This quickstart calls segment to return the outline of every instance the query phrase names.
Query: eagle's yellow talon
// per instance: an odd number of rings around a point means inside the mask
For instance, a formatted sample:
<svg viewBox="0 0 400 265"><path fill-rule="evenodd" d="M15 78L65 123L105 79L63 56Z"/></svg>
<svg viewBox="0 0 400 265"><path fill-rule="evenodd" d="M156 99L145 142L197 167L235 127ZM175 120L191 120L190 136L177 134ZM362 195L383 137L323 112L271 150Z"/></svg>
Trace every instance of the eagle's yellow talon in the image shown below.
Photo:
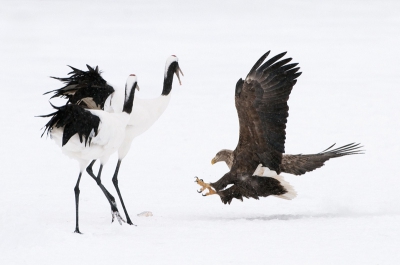
<svg viewBox="0 0 400 265"><path fill-rule="evenodd" d="M197 191L200 193L204 191L205 189L209 189L207 190L210 191L205 194L201 194L204 196L212 195L213 194L217 194L217 192L209 185L211 184L206 183L205 184L203 180L198 178L197 176L195 181L198 185L202 186L201 187L200 191Z"/></svg>

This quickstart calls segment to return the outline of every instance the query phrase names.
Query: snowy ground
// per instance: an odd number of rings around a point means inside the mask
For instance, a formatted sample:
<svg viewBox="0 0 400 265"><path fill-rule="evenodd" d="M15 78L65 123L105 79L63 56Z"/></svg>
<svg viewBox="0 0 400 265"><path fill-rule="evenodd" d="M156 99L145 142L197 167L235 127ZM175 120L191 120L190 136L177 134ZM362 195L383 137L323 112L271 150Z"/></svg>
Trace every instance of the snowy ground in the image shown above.
<svg viewBox="0 0 400 265"><path fill-rule="evenodd" d="M400 54L400 1L285 1L82 1L2 1L0 12L0 76L3 95L0 99L2 132L1 142L0 229L0 264L303 264L398 264L400 243L399 144L400 119L398 59ZM81 182L80 226L83 235L74 234L74 187L78 173L77 163L65 157L52 141L40 138L40 129L47 121L33 116L52 112L43 92L58 88L60 84L48 76L66 76L68 64L83 69L86 64L99 65L108 81L122 88L128 74L137 73L141 89L137 97L154 97L160 95L165 59L172 54L178 55L184 75L182 86L174 85L172 100L166 112L150 130L136 140L120 171L120 186L135 227L112 222L108 203L94 181L85 174ZM256 60L270 48L273 54L285 51L299 63L303 72L291 95L286 147L287 153L311 153L321 151L334 142L340 145L359 141L365 146L366 154L330 160L323 168L303 176L284 176L298 191L298 197L292 202L269 197L258 200L233 201L232 205L223 205L217 196L201 197L197 192L194 175L213 182L228 170L224 164L210 165L211 158L222 148L235 148L238 136L238 125L233 96L236 80L245 76ZM103 183L116 196L111 180L117 157L112 157L105 169ZM136 217L141 211L153 211L154 217Z"/></svg>

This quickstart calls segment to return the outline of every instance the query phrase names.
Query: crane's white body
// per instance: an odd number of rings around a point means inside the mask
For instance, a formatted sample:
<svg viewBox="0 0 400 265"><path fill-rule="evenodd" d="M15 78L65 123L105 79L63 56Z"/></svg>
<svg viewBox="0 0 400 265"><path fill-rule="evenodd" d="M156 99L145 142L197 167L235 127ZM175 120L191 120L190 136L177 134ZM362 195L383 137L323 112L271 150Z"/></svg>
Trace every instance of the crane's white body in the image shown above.
<svg viewBox="0 0 400 265"><path fill-rule="evenodd" d="M118 151L118 159L122 160L126 156L129 151L133 139L146 131L156 122L166 109L168 107L171 97L171 93L165 96L161 95L155 98L149 99L143 99L135 97L135 99L130 117L127 125L125 129L126 130L125 137ZM114 93L106 102L104 110L108 112L118 113L122 111L122 106L123 104L121 100L123 97L122 89L118 89L117 86Z"/></svg>
<svg viewBox="0 0 400 265"><path fill-rule="evenodd" d="M126 82L126 86L124 90L124 94L123 104L121 104L121 111L117 113L100 110L87 109L92 115L97 116L100 120L96 136L93 128L90 134L91 141L86 143L85 139L81 142L78 133L72 136L64 146L62 144L63 135L64 131L64 127L57 128L55 125L51 131L51 137L62 150L63 153L69 157L78 161L80 165L80 172L84 170L91 160L95 160L99 159L102 165L106 163L111 155L118 150L125 138L126 128L130 120L130 113L122 111L126 101L130 101L131 105L133 102L133 96L128 100L128 95L131 95L133 89L135 89L134 83L136 83L137 79L135 75L130 75Z"/></svg>
<svg viewBox="0 0 400 265"><path fill-rule="evenodd" d="M102 165L106 163L111 155L118 150L122 143L125 136L125 128L129 121L129 114L124 112L118 113L109 113L99 110L87 110L100 118L100 124L98 130L98 134L92 138L90 145L88 141L85 147L85 141L81 142L77 133L71 137L69 141L62 147L62 140L64 128L58 128L54 127L51 132L51 137L62 150L63 153L69 157L78 161L82 172L92 159L99 159Z"/></svg>
<svg viewBox="0 0 400 265"><path fill-rule="evenodd" d="M125 137L118 151L118 159L121 160L126 156L129 151L133 139L146 131L156 122L166 109L168 107L171 97L171 92L167 95L161 95L155 98L149 99L142 99L135 97L135 99L129 121L126 127ZM117 113L122 111L123 90L116 87L115 92L108 99L105 104L104 110L110 112L115 112ZM171 56L167 58L164 77L166 78L168 68L173 62L177 62L178 58L175 56Z"/></svg>
<svg viewBox="0 0 400 265"><path fill-rule="evenodd" d="M127 154L130 148L133 139L146 131L156 122L166 109L170 101L171 95L171 94L165 96L160 96L156 98L152 99L139 99L135 102L130 119L126 128L125 139L124 137L123 142L118 150L118 157L121 161Z"/></svg>

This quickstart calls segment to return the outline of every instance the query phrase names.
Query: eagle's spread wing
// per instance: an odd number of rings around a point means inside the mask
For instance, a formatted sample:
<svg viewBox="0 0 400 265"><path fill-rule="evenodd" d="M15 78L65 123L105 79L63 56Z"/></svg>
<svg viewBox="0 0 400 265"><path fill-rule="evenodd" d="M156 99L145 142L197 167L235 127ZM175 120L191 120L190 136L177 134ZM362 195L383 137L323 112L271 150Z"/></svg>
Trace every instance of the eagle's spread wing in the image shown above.
<svg viewBox="0 0 400 265"><path fill-rule="evenodd" d="M46 94L54 92L54 95L50 98L58 97L67 98L70 103L83 106L83 107L91 109L104 109L104 104L107 98L114 92L114 88L108 84L101 76L101 72L97 66L93 68L87 65L88 71L83 71L73 67L69 66L73 71L69 73L70 76L65 78L51 77L65 83L65 86L59 89L54 90L44 93Z"/></svg>
<svg viewBox="0 0 400 265"><path fill-rule="evenodd" d="M281 169L282 172L288 173L296 175L301 175L314 170L323 166L325 162L331 158L341 157L342 156L356 154L361 154L362 152L360 144L351 143L351 144L346 145L335 149L331 149L334 145L319 153L315 154L311 154L305 155L301 154L295 155L284 155L282 160Z"/></svg>
<svg viewBox="0 0 400 265"><path fill-rule="evenodd" d="M292 89L301 73L296 72L300 69L294 64L288 64L291 60L291 58L280 60L286 53L282 53L270 59L263 64L270 52L266 52L256 63L250 71L245 80L239 79L236 85L235 96L235 103L238 115L240 128L238 145L233 152L234 159L231 170L215 183L209 183L220 195L222 200L223 197L237 198L241 195L248 197L268 196L273 191L268 191L268 186L262 185L262 181L259 177L251 176L260 163L264 166L279 173L285 141L285 131L288 114L288 107L287 102ZM234 184L229 190L233 192L229 195L220 193L229 184Z"/></svg>
<svg viewBox="0 0 400 265"><path fill-rule="evenodd" d="M285 135L285 131L288 114L288 107L287 102L292 89L296 82L296 78L302 74L298 72L297 64L288 64L291 60L291 58L280 60L286 53L279 54L262 64L269 54L267 51L256 63L250 71L245 80L240 79L236 84L235 102L239 118L240 128L239 142L234 152L235 157L232 169L238 168L240 163L247 163L242 160L252 160L252 165L255 166L250 173L253 173L259 163L275 171L279 174L282 157L282 153L284 153Z"/></svg>
<svg viewBox="0 0 400 265"><path fill-rule="evenodd" d="M80 106L71 104L66 105L61 107L57 107L52 105L57 111L53 113L46 115L38 116L41 117L51 117L50 121L45 125L44 133L50 133L53 127L60 128L64 127L62 142L63 147L70 139L74 135L78 132L81 144L85 139L85 147L88 141L90 146L91 138L97 135L100 122L100 118L89 111Z"/></svg>

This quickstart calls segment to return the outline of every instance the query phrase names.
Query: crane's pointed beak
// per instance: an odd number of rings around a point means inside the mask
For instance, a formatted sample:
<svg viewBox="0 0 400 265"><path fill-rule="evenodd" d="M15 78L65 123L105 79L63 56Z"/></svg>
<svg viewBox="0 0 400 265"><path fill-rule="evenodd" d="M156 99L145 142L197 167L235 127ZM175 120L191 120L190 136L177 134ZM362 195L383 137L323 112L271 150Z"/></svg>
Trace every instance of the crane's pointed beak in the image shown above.
<svg viewBox="0 0 400 265"><path fill-rule="evenodd" d="M180 73L182 74L183 77L184 75L182 71L179 66L180 65L178 65L175 71L175 73L178 79L180 85L182 85L180 78L179 72Z"/></svg>
<svg viewBox="0 0 400 265"><path fill-rule="evenodd" d="M214 157L211 161L212 166L213 165L217 162L215 158Z"/></svg>

